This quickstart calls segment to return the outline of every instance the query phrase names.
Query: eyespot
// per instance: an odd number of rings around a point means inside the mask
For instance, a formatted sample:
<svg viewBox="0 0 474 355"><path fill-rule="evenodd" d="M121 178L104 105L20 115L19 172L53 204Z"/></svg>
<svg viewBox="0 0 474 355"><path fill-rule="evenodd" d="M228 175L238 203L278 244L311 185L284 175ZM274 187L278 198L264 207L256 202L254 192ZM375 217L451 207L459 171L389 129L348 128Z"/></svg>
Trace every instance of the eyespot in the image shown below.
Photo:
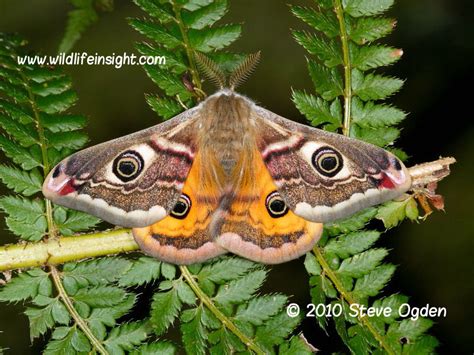
<svg viewBox="0 0 474 355"><path fill-rule="evenodd" d="M143 159L140 154L135 151L130 150L121 154L114 160L112 168L113 173L118 177L121 181L126 182L133 180L139 176L143 169L144 165Z"/></svg>
<svg viewBox="0 0 474 355"><path fill-rule="evenodd" d="M320 148L313 153L312 159L312 163L315 169L322 175L328 177L334 177L343 167L343 159L340 153L332 148L330 147L326 146Z"/></svg>
<svg viewBox="0 0 474 355"><path fill-rule="evenodd" d="M288 208L286 204L277 191L274 191L267 196L266 201L266 206L267 210L271 217L276 218L278 218L282 217L288 213Z"/></svg>
<svg viewBox="0 0 474 355"><path fill-rule="evenodd" d="M188 214L191 208L191 202L190 198L186 194L182 194L173 209L170 213L171 216L178 219L184 219Z"/></svg>

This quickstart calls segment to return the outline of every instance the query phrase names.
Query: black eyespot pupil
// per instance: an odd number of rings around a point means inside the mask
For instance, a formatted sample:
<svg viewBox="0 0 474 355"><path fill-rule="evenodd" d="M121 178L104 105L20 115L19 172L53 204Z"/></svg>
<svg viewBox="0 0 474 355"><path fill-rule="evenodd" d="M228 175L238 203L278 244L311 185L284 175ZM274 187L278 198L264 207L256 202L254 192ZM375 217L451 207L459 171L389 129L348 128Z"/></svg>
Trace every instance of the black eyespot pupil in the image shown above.
<svg viewBox="0 0 474 355"><path fill-rule="evenodd" d="M277 191L274 191L268 195L266 199L266 207L268 212L270 216L274 218L278 218L282 217L288 213L288 208L285 202L281 197Z"/></svg>
<svg viewBox="0 0 474 355"><path fill-rule="evenodd" d="M184 219L188 214L191 208L191 202L190 197L185 194L181 194L180 198L173 208L170 214L173 217L177 219Z"/></svg>
<svg viewBox="0 0 474 355"><path fill-rule="evenodd" d="M338 151L331 147L327 146L323 146L318 149L313 153L312 158L312 164L314 168L318 173L324 177L330 178L334 177L342 170L344 163L343 157Z"/></svg>
<svg viewBox="0 0 474 355"><path fill-rule="evenodd" d="M323 169L327 171L331 171L337 167L337 160L335 157L331 156L330 157L326 157L322 159L321 164L322 169Z"/></svg>
<svg viewBox="0 0 474 355"><path fill-rule="evenodd" d="M121 161L119 165L119 169L122 174L126 176L130 176L131 175L135 172L136 168L136 166L133 162L129 161Z"/></svg>
<svg viewBox="0 0 474 355"><path fill-rule="evenodd" d="M116 177L123 182L128 182L133 180L137 178L141 173L144 167L144 161L142 157L137 151L130 150L121 154L113 161L112 170Z"/></svg>
<svg viewBox="0 0 474 355"><path fill-rule="evenodd" d="M180 215L186 212L187 206L184 202L180 201L178 201L178 203L174 206L173 211L175 214L179 214Z"/></svg>
<svg viewBox="0 0 474 355"><path fill-rule="evenodd" d="M281 200L273 200L270 204L270 209L275 213L280 213L284 211L286 207L286 204Z"/></svg>

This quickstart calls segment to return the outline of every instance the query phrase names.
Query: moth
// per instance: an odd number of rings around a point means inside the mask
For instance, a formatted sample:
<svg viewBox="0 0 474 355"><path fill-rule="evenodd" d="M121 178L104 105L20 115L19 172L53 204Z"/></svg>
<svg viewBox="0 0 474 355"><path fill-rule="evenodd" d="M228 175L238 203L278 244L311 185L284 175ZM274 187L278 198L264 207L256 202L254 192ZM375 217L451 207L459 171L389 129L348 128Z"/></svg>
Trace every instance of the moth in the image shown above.
<svg viewBox="0 0 474 355"><path fill-rule="evenodd" d="M232 84L230 89L222 89L192 108L165 122L139 132L85 149L63 160L50 172L43 186L43 194L55 203L92 214L116 225L133 228L133 235L140 248L147 254L167 262L184 265L199 262L230 252L258 262L273 264L295 259L310 250L322 235L322 224L346 217L364 208L395 198L410 188L411 180L407 169L399 159L384 149L353 139L296 123L255 104L252 100L234 91Z"/></svg>

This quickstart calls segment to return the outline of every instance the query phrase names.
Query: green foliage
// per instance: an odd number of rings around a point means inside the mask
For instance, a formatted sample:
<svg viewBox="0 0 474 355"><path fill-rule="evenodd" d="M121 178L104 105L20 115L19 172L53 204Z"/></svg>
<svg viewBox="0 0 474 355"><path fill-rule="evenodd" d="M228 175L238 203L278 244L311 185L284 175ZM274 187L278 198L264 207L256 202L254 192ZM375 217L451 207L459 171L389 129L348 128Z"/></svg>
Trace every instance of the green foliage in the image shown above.
<svg viewBox="0 0 474 355"><path fill-rule="evenodd" d="M181 350L194 354L249 353L310 354L312 350L302 337L293 336L301 318L289 318L284 309L289 297L276 293L260 295L260 291L269 271L262 266L236 257L221 257L202 264L179 268L144 256L136 258L110 257L29 270L16 275L0 289L0 301L27 303L25 314L29 319L31 339L51 335L44 352L48 354L105 353L174 354ZM92 228L100 221L86 214L52 205L38 196L44 178L54 164L86 143L87 137L82 131L86 122L85 117L66 113L77 99L70 79L57 68L23 67L17 64L16 57L25 53L25 42L18 37L0 36L0 147L11 162L0 166L0 179L14 194L0 199L0 208L6 215L6 226L23 240L36 241L59 234L69 235ZM392 0L323 0L316 9L292 6L292 12L318 32L294 31L294 38L309 52L308 69L314 84L314 93L293 91L294 103L313 125L332 131L342 130L345 134L387 147L399 136L396 126L407 116L401 110L381 102L398 91L404 85L402 80L369 71L397 61L402 52L392 47L372 43L392 32L394 21L379 16L393 4ZM426 319L401 319L396 312L386 317L356 317L350 313L350 306L354 304L397 310L408 298L399 294L380 297L381 292L394 273L395 266L384 261L389 251L373 247L380 237L379 231L365 229L373 217L381 220L388 229L406 218L417 220L418 210L413 197L360 212L349 219L325 226L325 234L313 253L308 253L304 264L310 276L311 297L314 304L341 305L342 316L333 317L335 329L352 353L432 353L438 344L436 339L426 334L433 322ZM147 95L146 101L157 114L166 120L205 97L195 59L196 53L203 52L225 71L230 72L246 59L243 54L217 53L240 37L241 25L217 24L228 11L228 0L134 0L150 18L130 20L131 25L150 40L136 45L141 54L166 56L166 67L145 66L146 73L163 92L159 95ZM111 9L109 0L74 0L60 51L69 51L82 34L97 18L97 9ZM154 288L149 314L132 321L124 321L138 302L146 302L140 293L143 285ZM172 328L179 329L182 337L178 345L162 340ZM320 327L328 327L328 318L316 317ZM350 117L344 116L344 102L350 104Z"/></svg>
<svg viewBox="0 0 474 355"><path fill-rule="evenodd" d="M381 102L401 89L403 80L372 72L370 70L394 63L401 57L401 50L373 42L389 34L393 30L394 20L378 16L392 6L393 0L337 0L321 2L317 8L292 6L291 11L317 32L293 31L294 39L305 48L312 57L307 60L309 72L314 85L314 94L293 90L293 102L312 124L334 132L340 131L345 134L384 147L391 145L398 138L400 130L396 127L407 115L399 109ZM425 334L433 322L421 318L416 321L399 318L398 307L407 301L407 297L399 294L381 298L380 294L395 271L395 265L383 262L388 253L388 249L372 247L380 237L380 232L366 229L366 225L374 218L380 219L386 228L393 227L406 218L417 220L418 214L417 204L412 196L407 195L402 200L389 202L360 212L348 219L325 226L324 236L312 253L306 255L305 268L310 275L310 291L312 303L341 308L343 314L333 318L335 327L341 338L352 353L431 353L437 345L436 339ZM371 317L351 314L351 306L360 305L393 309L392 315ZM317 322L323 329L327 328L330 317L316 316ZM407 156L399 149L396 154L401 157Z"/></svg>
<svg viewBox="0 0 474 355"><path fill-rule="evenodd" d="M241 55L227 53L223 56L214 52L223 49L235 41L241 35L241 26L233 24L219 25L215 24L228 12L228 0L202 1L163 1L159 3L146 0L134 0L152 19L131 19L130 24L138 31L147 37L151 42L138 43L136 47L139 52L144 55L166 55L166 68L147 65L143 66L147 74L159 88L163 91L164 95L147 95L147 101L150 106L160 117L167 119L174 116L183 110L183 104L187 107L192 107L199 100L203 98L202 83L197 68L195 53L205 53L229 72L243 60Z"/></svg>
<svg viewBox="0 0 474 355"><path fill-rule="evenodd" d="M43 238L48 230L45 201L34 196L41 190L43 178L51 166L70 153L72 149L81 148L87 141L87 137L81 130L85 125L84 117L65 113L77 99L70 79L57 68L27 66L23 67L16 63L17 56L26 53L25 42L18 37L1 36L0 77L2 83L8 83L0 92L0 125L2 129L0 139L0 148L14 164L0 165L0 180L17 194L0 198L0 209L7 215L6 224L13 233L26 240L37 241ZM98 219L76 211L68 211L58 207L53 215L62 233L67 234L89 229L99 223Z"/></svg>
<svg viewBox="0 0 474 355"><path fill-rule="evenodd" d="M70 52L73 47L82 36L86 30L98 20L98 14L97 10L108 11L112 11L113 7L113 0L69 0L75 9L70 11L68 15L68 19L64 35L59 46L58 52Z"/></svg>
<svg viewBox="0 0 474 355"><path fill-rule="evenodd" d="M188 353L205 354L207 349L216 354L239 351L245 351L246 347L232 327L236 327L261 351L268 353L276 351L275 346L282 344L299 323L299 318L289 318L284 308L288 298L282 294L256 295L265 280L267 272L262 266L249 261L233 257L224 257L201 265L194 265L189 272L177 276L175 272L170 273L170 277L159 284L160 291L154 295L151 314L151 323L156 334L161 335L175 322L179 319L183 345ZM308 354L308 348L295 341L291 348L296 347L304 348Z"/></svg>

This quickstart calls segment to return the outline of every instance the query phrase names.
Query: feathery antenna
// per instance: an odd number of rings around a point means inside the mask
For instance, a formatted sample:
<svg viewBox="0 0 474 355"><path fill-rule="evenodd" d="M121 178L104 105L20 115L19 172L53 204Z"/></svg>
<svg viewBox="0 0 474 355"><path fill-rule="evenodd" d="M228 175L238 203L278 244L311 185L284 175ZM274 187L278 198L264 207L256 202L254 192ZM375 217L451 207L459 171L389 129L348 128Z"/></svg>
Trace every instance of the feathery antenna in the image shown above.
<svg viewBox="0 0 474 355"><path fill-rule="evenodd" d="M238 86L244 82L252 73L256 67L260 59L260 51L249 55L232 73L229 79L229 87L233 90Z"/></svg>
<svg viewBox="0 0 474 355"><path fill-rule="evenodd" d="M197 64L201 72L213 83L221 89L225 87L226 82L226 78L224 72L219 68L218 64L213 61L208 57L201 53L196 51L195 56Z"/></svg>

